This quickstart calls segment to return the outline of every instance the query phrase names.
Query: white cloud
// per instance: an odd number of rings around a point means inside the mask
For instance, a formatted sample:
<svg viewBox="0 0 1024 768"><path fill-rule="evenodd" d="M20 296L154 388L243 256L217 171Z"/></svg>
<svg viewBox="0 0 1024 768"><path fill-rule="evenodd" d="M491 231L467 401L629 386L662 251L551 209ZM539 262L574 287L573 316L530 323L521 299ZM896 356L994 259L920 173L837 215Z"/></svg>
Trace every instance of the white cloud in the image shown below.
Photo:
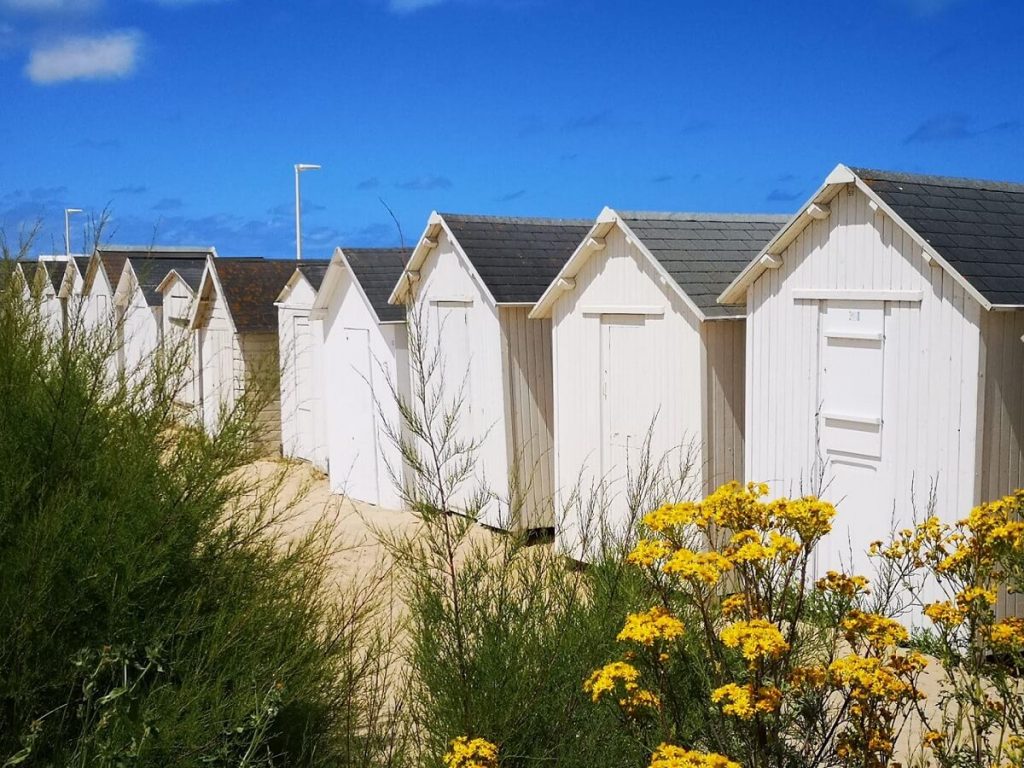
<svg viewBox="0 0 1024 768"><path fill-rule="evenodd" d="M142 40L141 34L133 29L94 37L69 37L53 44L38 47L32 50L25 72L29 79L38 84L49 84L75 80L90 80L123 78L132 74L136 67Z"/></svg>

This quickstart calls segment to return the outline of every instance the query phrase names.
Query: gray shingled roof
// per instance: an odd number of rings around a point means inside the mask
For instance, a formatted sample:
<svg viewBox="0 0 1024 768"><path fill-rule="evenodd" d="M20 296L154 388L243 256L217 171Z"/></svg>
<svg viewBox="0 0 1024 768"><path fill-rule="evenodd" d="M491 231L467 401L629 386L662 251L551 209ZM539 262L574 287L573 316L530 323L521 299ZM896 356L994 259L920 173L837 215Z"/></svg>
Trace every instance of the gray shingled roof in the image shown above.
<svg viewBox="0 0 1024 768"><path fill-rule="evenodd" d="M312 259L303 259L297 268L311 285L315 291L319 291L330 263L330 260Z"/></svg>
<svg viewBox="0 0 1024 768"><path fill-rule="evenodd" d="M761 214L744 215L732 214L623 212L618 214L684 292L707 317L723 317L744 315L744 307L724 306L717 303L718 296L779 230L788 219L784 216Z"/></svg>
<svg viewBox="0 0 1024 768"><path fill-rule="evenodd" d="M278 332L278 312L275 301L300 263L294 260L283 260L251 258L218 258L213 261L220 284L237 332Z"/></svg>
<svg viewBox="0 0 1024 768"><path fill-rule="evenodd" d="M440 214L497 303L521 303L536 302L589 231L593 221L580 220L477 216L445 213Z"/></svg>
<svg viewBox="0 0 1024 768"><path fill-rule="evenodd" d="M205 255L196 254L187 256L169 255L151 256L132 255L128 260L131 265L143 294L149 306L162 306L163 296L157 290L158 286L171 271L175 269L179 274L186 273L192 274L198 269L200 279L206 262ZM193 289L199 286L197 281Z"/></svg>
<svg viewBox="0 0 1024 768"><path fill-rule="evenodd" d="M40 263L47 272L49 278L54 291L59 292L67 267L67 260L45 260Z"/></svg>
<svg viewBox="0 0 1024 768"><path fill-rule="evenodd" d="M167 271L168 276L173 270L194 292L199 289L205 268L205 261L199 261L188 263L190 264L177 266L172 269Z"/></svg>
<svg viewBox="0 0 1024 768"><path fill-rule="evenodd" d="M852 168L855 173L873 190L912 228L933 247L945 260L992 304L1024 305L1024 184L931 176Z"/></svg>
<svg viewBox="0 0 1024 768"><path fill-rule="evenodd" d="M87 272L91 257L87 256L75 256L71 257L83 279Z"/></svg>
<svg viewBox="0 0 1024 768"><path fill-rule="evenodd" d="M390 305L388 299L395 285L399 281L409 256L409 251L405 249L378 249L342 248L343 253L375 312L380 322L392 322L405 320L405 308L400 305Z"/></svg>

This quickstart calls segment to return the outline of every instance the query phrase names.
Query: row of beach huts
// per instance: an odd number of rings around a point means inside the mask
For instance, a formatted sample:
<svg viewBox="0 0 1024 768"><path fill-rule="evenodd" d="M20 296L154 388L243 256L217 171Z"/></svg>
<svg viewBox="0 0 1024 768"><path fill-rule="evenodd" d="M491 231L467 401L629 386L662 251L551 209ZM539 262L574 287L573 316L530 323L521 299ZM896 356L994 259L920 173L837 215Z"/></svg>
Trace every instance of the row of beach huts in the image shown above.
<svg viewBox="0 0 1024 768"><path fill-rule="evenodd" d="M839 503L840 523L819 555L819 570L861 564L867 545L932 502L939 517L955 520L975 504L1024 485L1024 185L867 170L838 165L793 216L603 211L593 220L494 217L433 213L414 247L403 249L337 249L329 261L218 258L213 248L105 247L63 263L40 261L34 275L55 328L76 296L97 320L115 309L123 319L123 342L112 367L134 372L169 338L192 340L194 369L182 397L212 430L219 410L267 360L279 361L279 394L266 420L268 446L327 471L334 490L385 508L402 504L392 476L402 463L384 425L399 422L391 390L409 396L409 318L416 317L417 332L442 355L444 384L463 399L458 429L478 440L476 478L494 492L482 521L498 528L555 528L561 549L582 557L581 491L601 493L602 525L619 526L627 513L626 486L646 444L667 470L689 465L697 495L733 478L767 481L775 494L819 493Z"/></svg>

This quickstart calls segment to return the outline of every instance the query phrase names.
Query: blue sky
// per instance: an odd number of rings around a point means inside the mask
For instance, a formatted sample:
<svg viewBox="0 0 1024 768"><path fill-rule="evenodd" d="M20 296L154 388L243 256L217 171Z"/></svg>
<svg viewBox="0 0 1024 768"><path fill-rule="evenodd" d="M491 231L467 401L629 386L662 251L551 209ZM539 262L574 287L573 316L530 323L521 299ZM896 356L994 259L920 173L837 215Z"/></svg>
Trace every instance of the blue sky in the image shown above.
<svg viewBox="0 0 1024 768"><path fill-rule="evenodd" d="M326 258L335 245L392 245L400 237L381 200L395 212L407 242L418 236L431 209L492 214L592 217L606 204L625 209L791 212L838 162L918 172L1024 181L1024 3L992 0L872 0L825 2L602 2L526 0L0 0L0 222L10 241L36 217L44 224L37 251L63 250L63 207L112 211L109 238L118 243L213 244L221 254L287 257L293 253L293 163L320 163L324 170L303 175L305 256ZM82 216L72 240L80 244Z"/></svg>

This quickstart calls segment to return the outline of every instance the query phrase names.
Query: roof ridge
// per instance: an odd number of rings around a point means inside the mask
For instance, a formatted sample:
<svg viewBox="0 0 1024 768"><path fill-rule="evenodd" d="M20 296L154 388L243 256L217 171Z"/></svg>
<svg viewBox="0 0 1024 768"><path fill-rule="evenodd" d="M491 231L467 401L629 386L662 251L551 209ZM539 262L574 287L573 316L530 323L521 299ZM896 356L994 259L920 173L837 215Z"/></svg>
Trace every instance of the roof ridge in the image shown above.
<svg viewBox="0 0 1024 768"><path fill-rule="evenodd" d="M576 219L545 217L524 217L478 214L467 214L438 212L439 216L445 219L457 219L467 221L496 222L515 224L557 225L564 226L572 226L581 225L590 226L594 223L592 219Z"/></svg>
<svg viewBox="0 0 1024 768"><path fill-rule="evenodd" d="M1024 193L1024 183L949 176L933 175L896 171L892 171L855 167L850 166L850 170L863 179L872 179L883 181L915 183L924 185L954 187L1000 191L1007 191Z"/></svg>
<svg viewBox="0 0 1024 768"><path fill-rule="evenodd" d="M215 251L215 246L188 246L134 245L104 244L96 248L97 252L120 251L127 252L150 253L164 252L171 253L194 252L200 252L211 253Z"/></svg>
<svg viewBox="0 0 1024 768"><path fill-rule="evenodd" d="M623 218L676 221L704 221L780 223L788 221L791 216L784 214L752 213L675 212L639 211L615 211Z"/></svg>

